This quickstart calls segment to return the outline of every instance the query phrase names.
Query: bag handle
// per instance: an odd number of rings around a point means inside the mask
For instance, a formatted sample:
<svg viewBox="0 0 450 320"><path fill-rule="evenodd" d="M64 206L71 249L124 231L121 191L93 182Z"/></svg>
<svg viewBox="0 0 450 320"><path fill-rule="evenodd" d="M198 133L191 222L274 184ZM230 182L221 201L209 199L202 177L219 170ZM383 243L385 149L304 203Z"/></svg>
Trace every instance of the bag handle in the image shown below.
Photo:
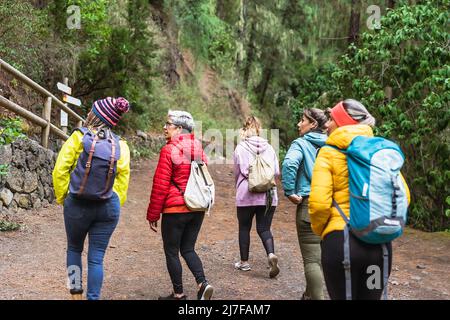
<svg viewBox="0 0 450 320"><path fill-rule="evenodd" d="M81 195L84 191L91 168L91 166L93 155L95 151L95 146L98 140L98 136L96 135L95 135L89 152L89 156L87 161L86 163L86 167L85 174L82 181L79 191L76 193L79 195Z"/></svg>
<svg viewBox="0 0 450 320"><path fill-rule="evenodd" d="M114 139L115 138L109 138L110 143L111 141L112 146L111 148L112 152L110 160L110 165L109 167L107 179L104 191L105 192L107 191L112 177L114 168L115 160L116 145Z"/></svg>

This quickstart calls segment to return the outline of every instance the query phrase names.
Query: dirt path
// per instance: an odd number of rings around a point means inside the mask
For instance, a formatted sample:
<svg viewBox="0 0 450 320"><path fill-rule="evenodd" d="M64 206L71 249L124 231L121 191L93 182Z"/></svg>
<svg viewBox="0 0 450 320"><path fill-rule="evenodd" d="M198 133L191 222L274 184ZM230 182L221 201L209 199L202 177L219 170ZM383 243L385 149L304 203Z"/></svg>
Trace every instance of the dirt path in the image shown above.
<svg viewBox="0 0 450 320"><path fill-rule="evenodd" d="M237 237L237 220L235 214L232 170L231 166L212 166L212 174L216 182L217 202L211 216L206 218L197 243L197 251L202 259L206 275L215 288L214 299L299 299L305 287L301 260L295 228L294 207L280 195L281 201L273 223L276 250L280 260L281 272L277 279L269 279L266 258L262 245L254 229L252 235L250 261L254 270L245 273L234 271L233 264L239 257ZM122 210L121 220L114 234L105 258L105 278L103 292L103 299L156 299L160 295L169 293L171 289L170 281L166 269L161 236L150 232L145 216L155 161L146 161L135 164L132 173L128 200ZM18 216L24 226L20 231L0 234L0 299L67 299L68 295L65 286L65 236L61 206L52 206L44 210ZM450 299L450 237L439 234L428 234L409 229L404 237L394 243L394 267L390 282L390 299ZM190 299L195 299L196 293L193 277L183 262L185 291Z"/></svg>

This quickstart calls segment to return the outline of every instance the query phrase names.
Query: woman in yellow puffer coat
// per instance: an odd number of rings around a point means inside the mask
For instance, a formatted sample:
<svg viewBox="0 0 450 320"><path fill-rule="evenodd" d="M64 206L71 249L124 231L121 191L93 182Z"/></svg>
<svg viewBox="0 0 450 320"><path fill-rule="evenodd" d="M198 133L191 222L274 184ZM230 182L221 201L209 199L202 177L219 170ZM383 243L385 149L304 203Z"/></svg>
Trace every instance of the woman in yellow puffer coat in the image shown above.
<svg viewBox="0 0 450 320"><path fill-rule="evenodd" d="M348 173L346 155L333 148L322 147L314 165L309 204L309 210L312 230L317 234L321 236L322 262L324 277L329 295L332 300L342 300L346 299L345 274L342 262L344 258L343 247L345 222L337 210L332 204L334 198L347 217L349 217L350 202ZM356 136L373 136L372 128L375 124L375 119L359 101L348 99L339 103L330 110L330 117L327 131L329 136L325 144L345 150ZM368 285L368 278L372 275L367 268L376 265L382 270L383 263L381 246L363 242L350 233L351 278L353 299L371 300L380 298L383 291L383 286L371 289ZM390 242L387 246L389 254L389 274L392 266L392 248ZM406 190L409 203L409 192L408 188L404 182Z"/></svg>

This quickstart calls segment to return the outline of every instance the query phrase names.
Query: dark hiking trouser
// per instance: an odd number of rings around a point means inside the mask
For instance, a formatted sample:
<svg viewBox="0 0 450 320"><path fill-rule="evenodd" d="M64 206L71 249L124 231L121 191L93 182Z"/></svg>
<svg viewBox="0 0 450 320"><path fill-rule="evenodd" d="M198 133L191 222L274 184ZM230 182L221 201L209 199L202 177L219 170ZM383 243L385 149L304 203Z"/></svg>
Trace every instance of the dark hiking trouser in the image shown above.
<svg viewBox="0 0 450 320"><path fill-rule="evenodd" d="M168 271L173 285L174 293L180 294L183 293L182 274L182 266L180 261L179 254L183 257L196 280L198 284L202 283L206 280L205 277L202 263L195 250L195 246L197 239L204 217L204 212L193 212L189 213L171 213L163 214L161 226L162 236Z"/></svg>
<svg viewBox="0 0 450 320"><path fill-rule="evenodd" d="M381 245L372 244L366 243L360 240L350 232L350 257L351 261L350 265L351 271L352 299L357 300L380 300L384 288L383 279L383 257ZM344 255L344 231L333 231L325 236L321 243L322 253L322 264L327 290L332 300L346 300L346 295L345 274L343 265ZM387 247L389 255L389 273L390 275L392 264L392 245L388 242Z"/></svg>
<svg viewBox="0 0 450 320"><path fill-rule="evenodd" d="M276 206L272 206L265 214L266 206L249 206L245 207L237 207L237 215L239 223L239 243L241 260L246 261L248 260L250 244L250 233L252 226L253 217L256 215L257 232L262 242L267 254L274 253L274 243L273 236L270 229L272 221L276 208Z"/></svg>
<svg viewBox="0 0 450 320"><path fill-rule="evenodd" d="M306 280L306 286L305 295L313 300L324 300L323 283L323 277L321 259L320 236L316 235L312 230L309 218L308 207L309 202L308 197L304 197L303 202L297 206L296 217L296 223L298 239L304 266L304 272Z"/></svg>

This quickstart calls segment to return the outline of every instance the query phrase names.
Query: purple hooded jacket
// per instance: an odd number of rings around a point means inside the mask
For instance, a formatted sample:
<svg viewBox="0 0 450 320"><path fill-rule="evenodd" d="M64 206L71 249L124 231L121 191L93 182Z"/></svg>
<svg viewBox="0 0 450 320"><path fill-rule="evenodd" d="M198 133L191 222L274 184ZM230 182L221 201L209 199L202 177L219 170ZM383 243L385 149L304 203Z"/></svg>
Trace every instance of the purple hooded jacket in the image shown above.
<svg viewBox="0 0 450 320"><path fill-rule="evenodd" d="M272 146L268 142L267 140L258 136L253 136L241 141L237 146L233 154L234 166L234 171L236 186L236 206L240 207L266 205L266 193L253 193L248 190L248 175L249 167L255 157L252 153L249 152L246 148L251 150L256 153L258 153L269 163L273 163L274 165L276 178L280 175L279 165L277 156ZM272 204L273 206L277 206L278 202L277 192L275 192Z"/></svg>

